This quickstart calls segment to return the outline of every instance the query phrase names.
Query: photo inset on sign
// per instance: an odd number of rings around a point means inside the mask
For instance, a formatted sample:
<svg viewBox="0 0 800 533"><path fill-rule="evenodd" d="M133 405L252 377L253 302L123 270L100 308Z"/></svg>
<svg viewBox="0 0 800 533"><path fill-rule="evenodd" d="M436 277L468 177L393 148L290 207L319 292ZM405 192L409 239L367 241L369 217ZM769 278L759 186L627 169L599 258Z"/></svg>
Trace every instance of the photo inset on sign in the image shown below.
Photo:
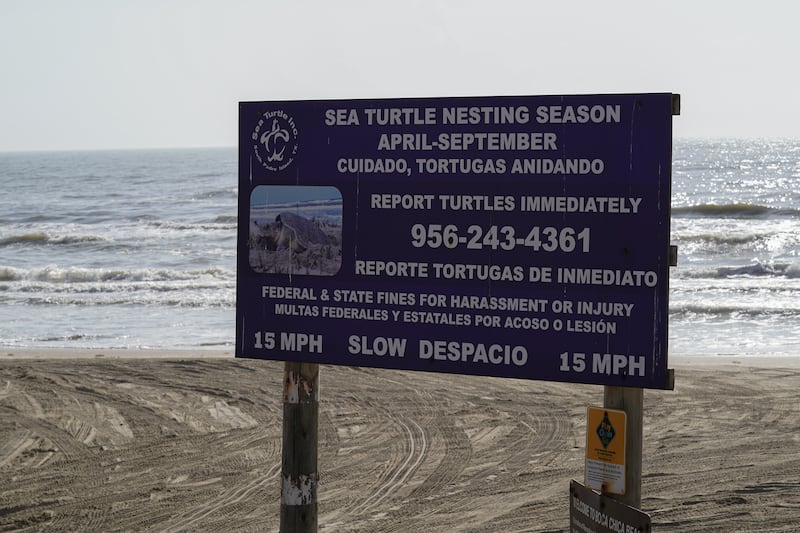
<svg viewBox="0 0 800 533"><path fill-rule="evenodd" d="M338 188L323 186L264 186L256 186L250 196L249 249L249 264L254 271L261 273L324 276L336 275L341 267L342 213L342 196Z"/></svg>

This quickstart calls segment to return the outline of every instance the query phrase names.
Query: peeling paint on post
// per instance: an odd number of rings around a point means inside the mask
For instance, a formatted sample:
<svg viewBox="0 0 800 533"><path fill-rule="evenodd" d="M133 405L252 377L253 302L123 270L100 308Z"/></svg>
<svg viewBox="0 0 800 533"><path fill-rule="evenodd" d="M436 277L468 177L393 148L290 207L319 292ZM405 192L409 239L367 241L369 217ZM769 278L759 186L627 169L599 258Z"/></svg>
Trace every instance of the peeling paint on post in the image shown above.
<svg viewBox="0 0 800 533"><path fill-rule="evenodd" d="M317 532L317 497L318 475L317 467L318 439L319 365L310 363L286 362L284 376L283 435L282 458L282 477L280 527L282 533Z"/></svg>
<svg viewBox="0 0 800 533"><path fill-rule="evenodd" d="M307 403L318 403L318 365L312 364L297 363L295 364L285 364L285 370L284 393L284 403L294 404Z"/></svg>
<svg viewBox="0 0 800 533"><path fill-rule="evenodd" d="M312 502L316 502L317 482L317 475L310 476L300 475L296 479L292 479L288 476L283 476L282 499L283 505L295 506L306 505Z"/></svg>

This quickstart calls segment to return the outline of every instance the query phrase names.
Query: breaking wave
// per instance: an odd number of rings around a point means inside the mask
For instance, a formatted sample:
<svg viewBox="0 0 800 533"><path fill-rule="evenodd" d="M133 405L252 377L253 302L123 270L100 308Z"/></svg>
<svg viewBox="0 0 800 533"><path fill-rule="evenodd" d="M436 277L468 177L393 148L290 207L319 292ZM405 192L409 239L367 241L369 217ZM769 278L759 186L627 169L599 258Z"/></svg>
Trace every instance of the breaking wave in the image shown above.
<svg viewBox="0 0 800 533"><path fill-rule="evenodd" d="M796 308L783 308L757 307L730 305L699 305L693 304L691 305L670 306L670 318L677 320L691 320L696 319L700 316L705 316L718 319L734 319L795 318L800 309Z"/></svg>
<svg viewBox="0 0 800 533"><path fill-rule="evenodd" d="M52 236L42 232L32 232L17 235L13 235L0 239L0 246L23 245L69 245L102 242L108 240L102 237L93 235L80 235Z"/></svg>
<svg viewBox="0 0 800 533"><path fill-rule="evenodd" d="M774 208L766 206L743 203L736 203L734 204L705 204L672 208L672 215L677 217L684 216L699 216L729 218L755 218L788 217L800 216L800 210L796 209L778 208Z"/></svg>
<svg viewBox="0 0 800 533"><path fill-rule="evenodd" d="M724 279L738 277L783 277L791 279L800 279L800 264L796 263L755 263L750 265L738 266L708 268L680 269L673 271L671 275L680 278L697 278Z"/></svg>
<svg viewBox="0 0 800 533"><path fill-rule="evenodd" d="M123 270L119 269L87 268L72 267L68 268L62 268L55 266L49 266L41 268L23 269L7 266L0 266L0 281L35 281L53 283L64 283L115 282L124 281L135 282L188 281L211 278L223 281L235 281L235 272L217 268L194 270L158 269L148 268Z"/></svg>

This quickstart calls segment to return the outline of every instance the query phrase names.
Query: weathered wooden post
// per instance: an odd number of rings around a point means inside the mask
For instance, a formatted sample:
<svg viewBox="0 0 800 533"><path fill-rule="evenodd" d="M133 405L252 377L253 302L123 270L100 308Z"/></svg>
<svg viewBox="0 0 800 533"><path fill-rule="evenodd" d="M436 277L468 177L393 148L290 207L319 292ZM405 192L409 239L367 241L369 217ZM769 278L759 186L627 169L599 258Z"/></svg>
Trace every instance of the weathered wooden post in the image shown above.
<svg viewBox="0 0 800 533"><path fill-rule="evenodd" d="M614 386L604 386L604 407L611 409L626 411L625 472L625 495L606 495L631 507L640 508L641 502L642 456L643 430L643 389Z"/></svg>
<svg viewBox="0 0 800 533"><path fill-rule="evenodd" d="M280 529L281 533L313 533L317 532L318 438L319 371L319 364L293 362L285 362L284 378L283 430Z"/></svg>

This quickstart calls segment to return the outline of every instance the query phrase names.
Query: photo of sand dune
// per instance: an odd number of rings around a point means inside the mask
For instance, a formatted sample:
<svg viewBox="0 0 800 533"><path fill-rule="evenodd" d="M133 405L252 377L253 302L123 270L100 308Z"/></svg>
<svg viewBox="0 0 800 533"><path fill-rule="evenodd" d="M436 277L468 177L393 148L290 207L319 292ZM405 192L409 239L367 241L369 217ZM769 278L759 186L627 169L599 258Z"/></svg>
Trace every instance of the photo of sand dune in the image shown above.
<svg viewBox="0 0 800 533"><path fill-rule="evenodd" d="M251 195L248 246L250 268L256 273L322 276L333 276L339 272L342 262L342 202L341 193L333 187L256 186Z"/></svg>

